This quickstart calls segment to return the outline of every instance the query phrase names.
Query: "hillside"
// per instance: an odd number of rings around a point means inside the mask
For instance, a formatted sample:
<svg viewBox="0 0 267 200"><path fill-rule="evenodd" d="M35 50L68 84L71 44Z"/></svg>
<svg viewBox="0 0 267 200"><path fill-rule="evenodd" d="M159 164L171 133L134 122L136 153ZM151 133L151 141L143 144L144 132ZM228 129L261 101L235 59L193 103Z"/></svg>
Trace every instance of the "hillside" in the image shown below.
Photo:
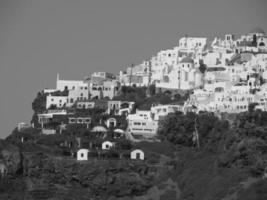
<svg viewBox="0 0 267 200"><path fill-rule="evenodd" d="M39 126L25 128L21 130L16 129L4 140L0 140L0 162L5 164L7 171L0 177L0 199L55 200L89 200L177 200L260 200L267 199L267 179L263 179L267 165L267 143L266 126L267 112L251 109L247 112L236 114L223 113L219 115L212 113L203 112L198 114L192 113L185 114L178 112L170 114L160 122L157 142L141 142L135 143L113 133L111 129L105 134L94 133L85 126L68 124L62 132L50 135L42 134ZM122 93L117 98L131 99L134 95L141 103L137 106L149 106L156 101L171 102L171 98L163 94L142 99L142 89L139 96L135 95L135 91ZM105 119L109 117L100 109L75 111L77 115L93 115L92 123L98 124L99 119ZM91 154L88 161L76 161L76 151L81 148L90 148ZM37 124L36 114L43 109L44 101L42 94L38 95L32 106L35 112L33 119ZM129 151L136 148L141 149L145 152L145 160L129 160ZM110 151L99 151L102 142L108 139L116 141L118 149ZM198 145L192 138L197 129ZM53 121L48 125L57 127L60 123ZM125 123L121 118L122 125Z"/></svg>
<svg viewBox="0 0 267 200"><path fill-rule="evenodd" d="M1 158L7 162L9 174L1 179L1 187L0 199L23 199L104 199L117 200L170 199L205 200L244 200L267 199L267 180L262 178L266 162L266 148L265 119L267 113L255 111L250 113L241 113L234 120L231 126L223 125L228 118L220 119L210 115L208 121L205 114L199 115L198 118L203 126L199 132L201 142L199 149L181 136L182 131L176 132L180 139L167 141L159 143L143 142L135 145L146 152L146 161L133 161L125 159L120 160L112 158L106 159L99 159L93 158L88 161L79 161L69 156L65 156L59 148L36 143L29 141L21 144L14 137L24 133L15 132L4 141L0 143ZM176 120L183 121L180 117L187 117L177 113ZM185 121L189 127L191 122L189 116ZM204 120L214 123L205 124ZM174 126L168 132L175 130ZM182 129L182 124L178 125Z"/></svg>

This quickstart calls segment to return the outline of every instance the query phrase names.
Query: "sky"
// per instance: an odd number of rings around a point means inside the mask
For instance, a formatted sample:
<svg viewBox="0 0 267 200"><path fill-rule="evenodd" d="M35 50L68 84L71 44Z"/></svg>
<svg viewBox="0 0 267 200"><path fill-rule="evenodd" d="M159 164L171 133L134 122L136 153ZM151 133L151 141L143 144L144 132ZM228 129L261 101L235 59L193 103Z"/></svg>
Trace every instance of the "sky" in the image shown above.
<svg viewBox="0 0 267 200"><path fill-rule="evenodd" d="M95 71L104 71L117 73L133 63L138 64L154 55L159 51L177 46L179 38L185 35L194 36L206 36L211 38L215 36L222 36L227 33L239 34L248 32L255 27L260 27L267 31L266 11L267 7L267 0L127 0L0 0L0 139L8 136L19 122L30 122L32 114L31 104L38 92L45 88L56 88L56 74L59 73L62 79L78 80Z"/></svg>

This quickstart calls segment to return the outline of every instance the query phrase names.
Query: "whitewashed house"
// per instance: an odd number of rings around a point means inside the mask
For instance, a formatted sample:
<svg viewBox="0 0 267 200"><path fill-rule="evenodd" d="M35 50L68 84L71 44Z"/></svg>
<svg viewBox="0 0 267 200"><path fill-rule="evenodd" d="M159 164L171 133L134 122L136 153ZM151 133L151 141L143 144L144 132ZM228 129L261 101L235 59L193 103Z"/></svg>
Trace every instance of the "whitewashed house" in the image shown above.
<svg viewBox="0 0 267 200"><path fill-rule="evenodd" d="M60 80L59 75L58 73L57 75L56 90L62 91L67 90L76 90L82 87L83 89L88 90L88 83L84 82L86 81L80 80Z"/></svg>
<svg viewBox="0 0 267 200"><path fill-rule="evenodd" d="M109 128L115 128L117 125L117 120L114 118L108 118L106 121L106 126Z"/></svg>
<svg viewBox="0 0 267 200"><path fill-rule="evenodd" d="M62 107L66 106L68 97L66 96L51 96L51 95L50 93L47 97L46 95L46 109L48 109L52 106L55 106L57 108L64 108Z"/></svg>
<svg viewBox="0 0 267 200"><path fill-rule="evenodd" d="M77 152L77 160L80 161L87 161L88 160L88 156L89 150L87 149L79 149Z"/></svg>
<svg viewBox="0 0 267 200"><path fill-rule="evenodd" d="M115 143L108 141L106 141L102 143L102 150L109 150L115 146Z"/></svg>
<svg viewBox="0 0 267 200"><path fill-rule="evenodd" d="M158 105L156 106L152 106L151 108L151 112L153 116L154 114L154 120L156 120L156 121L160 119L160 117L164 117L171 113L179 112L177 111L183 112L183 106L177 105Z"/></svg>
<svg viewBox="0 0 267 200"><path fill-rule="evenodd" d="M141 135L144 137L153 137L156 135L158 128L158 122L153 119L152 116L151 111L145 111L137 110L135 114L132 114L128 115L127 119L128 121L128 130L129 132L137 135Z"/></svg>
<svg viewBox="0 0 267 200"><path fill-rule="evenodd" d="M145 156L143 151L139 149L134 149L136 150L131 151L130 158L134 160L144 160Z"/></svg>

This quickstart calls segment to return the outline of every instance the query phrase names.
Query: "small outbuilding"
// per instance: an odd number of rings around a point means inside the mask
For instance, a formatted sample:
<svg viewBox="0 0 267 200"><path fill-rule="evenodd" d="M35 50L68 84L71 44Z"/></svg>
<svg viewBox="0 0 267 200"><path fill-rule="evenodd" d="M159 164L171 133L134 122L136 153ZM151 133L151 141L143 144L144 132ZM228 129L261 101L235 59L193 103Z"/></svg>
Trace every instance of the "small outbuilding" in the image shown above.
<svg viewBox="0 0 267 200"><path fill-rule="evenodd" d="M143 151L139 149L134 149L136 150L131 151L130 157L131 159L140 160L144 160L144 152Z"/></svg>
<svg viewBox="0 0 267 200"><path fill-rule="evenodd" d="M88 156L89 150L87 149L79 149L77 152L77 160L80 161L88 160Z"/></svg>
<svg viewBox="0 0 267 200"><path fill-rule="evenodd" d="M117 120L114 118L109 118L108 120L107 118L106 124L108 128L112 128L116 127L117 123Z"/></svg>
<svg viewBox="0 0 267 200"><path fill-rule="evenodd" d="M115 144L109 141L106 141L102 143L102 150L108 150L115 146Z"/></svg>

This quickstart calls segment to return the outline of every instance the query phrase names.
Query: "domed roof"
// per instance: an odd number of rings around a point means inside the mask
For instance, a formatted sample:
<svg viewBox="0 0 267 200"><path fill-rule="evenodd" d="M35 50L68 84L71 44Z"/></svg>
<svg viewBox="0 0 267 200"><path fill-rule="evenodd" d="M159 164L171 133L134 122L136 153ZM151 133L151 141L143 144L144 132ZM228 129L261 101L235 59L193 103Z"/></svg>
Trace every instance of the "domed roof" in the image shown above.
<svg viewBox="0 0 267 200"><path fill-rule="evenodd" d="M250 33L257 33L264 34L265 36L265 31L262 29L258 27L255 28L250 31Z"/></svg>
<svg viewBox="0 0 267 200"><path fill-rule="evenodd" d="M107 129L105 127L101 126L95 126L92 130L92 132L107 132Z"/></svg>
<svg viewBox="0 0 267 200"><path fill-rule="evenodd" d="M114 132L117 133L123 133L125 132L121 129L115 129Z"/></svg>
<svg viewBox="0 0 267 200"><path fill-rule="evenodd" d="M181 61L181 63L189 63L193 64L194 62L195 61L191 58L187 56L188 57L183 58Z"/></svg>

